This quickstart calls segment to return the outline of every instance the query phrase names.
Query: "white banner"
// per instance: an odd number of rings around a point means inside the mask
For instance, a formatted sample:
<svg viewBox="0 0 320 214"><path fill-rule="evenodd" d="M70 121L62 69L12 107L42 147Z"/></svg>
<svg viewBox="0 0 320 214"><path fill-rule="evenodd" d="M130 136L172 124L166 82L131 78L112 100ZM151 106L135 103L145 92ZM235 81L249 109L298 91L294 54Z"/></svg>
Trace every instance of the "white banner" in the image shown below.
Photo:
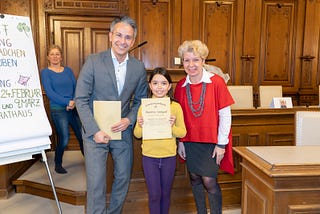
<svg viewBox="0 0 320 214"><path fill-rule="evenodd" d="M28 154L37 153L44 149L50 148L50 142L49 137L52 132L44 107L42 93L39 76L39 72L37 64L33 39L29 17L16 16L4 14L4 18L0 18L0 158L9 158L5 156L10 156L8 162L20 161L21 158L14 159L15 154L28 153ZM0 164L4 164L1 160Z"/></svg>

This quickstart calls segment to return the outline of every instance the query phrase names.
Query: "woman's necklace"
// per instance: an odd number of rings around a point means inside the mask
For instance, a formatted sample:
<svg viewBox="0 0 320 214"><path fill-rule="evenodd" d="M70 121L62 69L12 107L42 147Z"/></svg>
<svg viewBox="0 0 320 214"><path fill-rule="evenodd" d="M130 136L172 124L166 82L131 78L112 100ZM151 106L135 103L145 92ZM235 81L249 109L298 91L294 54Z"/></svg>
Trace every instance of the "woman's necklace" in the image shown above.
<svg viewBox="0 0 320 214"><path fill-rule="evenodd" d="M206 83L202 82L202 88L199 100L197 102L193 102L192 99L192 97L190 89L190 84L187 84L186 87L186 92L188 100L188 104L191 110L193 115L196 117L200 117L202 115L204 107L204 101L206 89ZM195 106L199 106L197 108L193 107Z"/></svg>

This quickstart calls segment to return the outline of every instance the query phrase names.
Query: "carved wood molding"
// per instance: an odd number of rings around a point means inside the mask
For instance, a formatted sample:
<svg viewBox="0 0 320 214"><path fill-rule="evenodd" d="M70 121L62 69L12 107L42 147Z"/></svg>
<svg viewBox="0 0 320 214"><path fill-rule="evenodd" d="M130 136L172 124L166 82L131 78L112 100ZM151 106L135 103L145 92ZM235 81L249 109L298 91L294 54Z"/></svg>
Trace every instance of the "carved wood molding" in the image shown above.
<svg viewBox="0 0 320 214"><path fill-rule="evenodd" d="M15 7L19 7L26 8L27 4L26 5L26 1L22 0L1 0L3 1L2 4L3 9L6 10L6 9L11 8L15 6Z"/></svg>
<svg viewBox="0 0 320 214"><path fill-rule="evenodd" d="M128 2L128 0L118 0L114 1L102 0L46 0L44 4L44 8L46 9L57 10L63 9L74 10L95 10L102 11L106 13L114 12L115 13L128 13L129 9Z"/></svg>
<svg viewBox="0 0 320 214"><path fill-rule="evenodd" d="M53 9L53 1L51 0L45 0L44 3L43 8L46 10Z"/></svg>
<svg viewBox="0 0 320 214"><path fill-rule="evenodd" d="M29 5L30 1L20 0L1 0L1 5L2 13L6 13L14 15L23 15L27 16L30 15L29 12Z"/></svg>
<svg viewBox="0 0 320 214"><path fill-rule="evenodd" d="M290 214L307 213L320 213L320 205L318 204L312 203L314 204L290 204L288 207L288 213Z"/></svg>
<svg viewBox="0 0 320 214"><path fill-rule="evenodd" d="M209 3L206 5L208 12L207 14L210 18L210 16L218 11L223 14L224 14L228 17L230 15L231 11L232 4L225 4L222 2L217 2L213 3Z"/></svg>
<svg viewBox="0 0 320 214"><path fill-rule="evenodd" d="M152 4L155 5L158 3L158 0L151 0Z"/></svg>

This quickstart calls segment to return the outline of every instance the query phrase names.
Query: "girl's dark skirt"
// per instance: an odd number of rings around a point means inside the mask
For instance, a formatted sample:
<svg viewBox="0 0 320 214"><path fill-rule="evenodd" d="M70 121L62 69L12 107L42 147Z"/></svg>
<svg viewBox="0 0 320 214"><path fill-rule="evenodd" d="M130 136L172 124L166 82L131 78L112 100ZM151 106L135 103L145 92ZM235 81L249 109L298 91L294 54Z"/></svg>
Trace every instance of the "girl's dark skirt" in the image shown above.
<svg viewBox="0 0 320 214"><path fill-rule="evenodd" d="M185 142L184 144L185 148L186 156L186 160L187 168L190 173L194 173L201 176L212 177L217 178L219 167L216 163L216 157L212 159L212 155L216 144L206 143Z"/></svg>

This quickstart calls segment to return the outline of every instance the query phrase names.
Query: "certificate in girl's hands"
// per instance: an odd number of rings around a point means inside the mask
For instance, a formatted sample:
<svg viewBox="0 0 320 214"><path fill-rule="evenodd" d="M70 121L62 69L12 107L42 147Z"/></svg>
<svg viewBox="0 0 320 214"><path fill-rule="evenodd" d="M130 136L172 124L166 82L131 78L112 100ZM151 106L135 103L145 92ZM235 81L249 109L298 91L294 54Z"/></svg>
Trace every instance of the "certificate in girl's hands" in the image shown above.
<svg viewBox="0 0 320 214"><path fill-rule="evenodd" d="M171 116L170 107L170 99L171 98L168 97L164 98L148 98L142 99L142 115L144 122L142 131L143 131L142 135L143 139L157 139L172 138L172 131L170 123L170 114Z"/></svg>
<svg viewBox="0 0 320 214"><path fill-rule="evenodd" d="M112 140L121 140L121 132L113 132L111 131L111 127L115 124L121 121L121 101L94 101L93 104L94 119L95 119L100 129L110 136Z"/></svg>

